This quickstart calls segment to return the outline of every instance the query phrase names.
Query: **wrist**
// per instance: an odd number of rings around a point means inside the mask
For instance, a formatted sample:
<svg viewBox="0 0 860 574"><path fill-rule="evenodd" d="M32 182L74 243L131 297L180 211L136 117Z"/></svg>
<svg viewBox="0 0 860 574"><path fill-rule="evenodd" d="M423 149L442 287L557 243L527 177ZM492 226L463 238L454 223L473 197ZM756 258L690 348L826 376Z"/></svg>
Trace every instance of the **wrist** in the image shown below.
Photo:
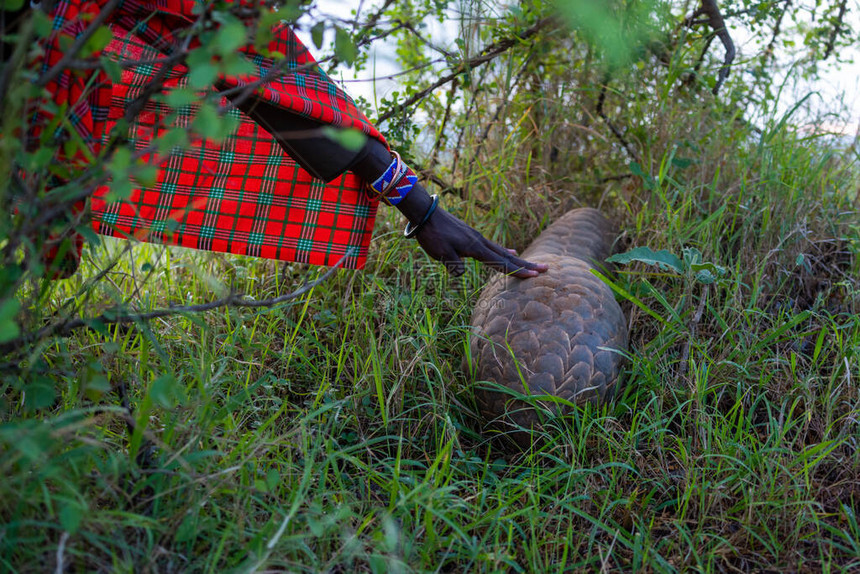
<svg viewBox="0 0 860 574"><path fill-rule="evenodd" d="M374 182L390 167L392 160L392 153L380 142L374 140L369 144L368 154L358 163L351 168L353 172L367 182ZM432 203L431 197L421 184L416 182L409 193L394 206L411 222L418 224Z"/></svg>
<svg viewBox="0 0 860 574"><path fill-rule="evenodd" d="M416 236L420 230L430 219L434 213L438 205L439 199L439 195L431 195L431 204L426 212L417 223L410 221L404 230L404 236L407 238L412 238Z"/></svg>
<svg viewBox="0 0 860 574"><path fill-rule="evenodd" d="M433 201L432 197L421 185L416 183L412 190L396 207L406 218L410 222L417 224L428 210Z"/></svg>

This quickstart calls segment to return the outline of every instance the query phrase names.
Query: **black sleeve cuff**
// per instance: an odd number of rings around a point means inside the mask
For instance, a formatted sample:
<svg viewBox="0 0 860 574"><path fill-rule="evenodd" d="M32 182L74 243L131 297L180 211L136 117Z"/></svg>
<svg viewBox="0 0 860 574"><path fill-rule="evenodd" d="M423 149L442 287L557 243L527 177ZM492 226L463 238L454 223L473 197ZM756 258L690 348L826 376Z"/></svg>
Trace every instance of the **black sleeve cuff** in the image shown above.
<svg viewBox="0 0 860 574"><path fill-rule="evenodd" d="M325 182L329 182L344 173L367 156L374 140L368 138L363 147L358 150L348 150L321 132L325 124L295 114L252 96L246 98L235 104L239 109L271 134L288 155L313 176Z"/></svg>

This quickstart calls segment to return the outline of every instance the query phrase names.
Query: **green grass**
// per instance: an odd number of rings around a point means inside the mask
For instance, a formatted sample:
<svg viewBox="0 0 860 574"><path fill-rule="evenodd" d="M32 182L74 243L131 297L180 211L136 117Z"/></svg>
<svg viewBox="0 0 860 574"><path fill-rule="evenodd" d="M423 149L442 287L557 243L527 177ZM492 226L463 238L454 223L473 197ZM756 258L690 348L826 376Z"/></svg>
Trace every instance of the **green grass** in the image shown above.
<svg viewBox="0 0 860 574"><path fill-rule="evenodd" d="M631 166L604 126L576 160L584 129L557 119L580 109L574 98L546 102L538 118L516 101L506 113L517 129L502 122L471 169L469 196L444 198L447 206L493 237L522 248L537 229L574 204L601 205L619 224L622 244L681 252L693 247L728 273L711 286L640 265L624 267L612 279L630 321L631 348L623 392L607 405L580 407L564 418L550 419L537 447L520 454L484 431L474 408L472 382L462 367L469 315L488 273L475 265L458 281L391 230L400 224L390 212L381 217L369 265L362 273L341 271L305 296L269 310L231 309L79 331L68 338L46 341L3 375L0 400L0 571L118 571L475 572L847 570L860 566L860 456L858 450L860 324L857 277L856 164L824 138L803 137L786 122L771 122L757 135L681 98L648 99L647 94L633 99L626 113L641 153L642 177L627 176ZM49 313L67 305L91 316L117 301L141 310L211 300L234 289L260 299L281 295L323 272L301 266L142 245L122 255L123 244L109 240L88 249L84 267L73 279L48 286L41 300ZM554 162L538 149L550 135L562 158ZM98 282L87 281L118 255L121 261Z"/></svg>

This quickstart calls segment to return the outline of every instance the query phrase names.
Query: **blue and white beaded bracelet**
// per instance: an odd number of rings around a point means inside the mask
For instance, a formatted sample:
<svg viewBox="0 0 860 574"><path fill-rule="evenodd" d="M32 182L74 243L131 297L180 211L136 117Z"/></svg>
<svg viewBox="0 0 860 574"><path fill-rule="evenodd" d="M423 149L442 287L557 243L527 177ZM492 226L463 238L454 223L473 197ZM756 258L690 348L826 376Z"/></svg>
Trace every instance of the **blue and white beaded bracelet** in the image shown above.
<svg viewBox="0 0 860 574"><path fill-rule="evenodd" d="M379 198L389 205L395 206L401 202L414 187L418 179L414 172L403 162L400 156L396 151L392 151L393 157L392 162L379 178L368 186L368 191L374 196Z"/></svg>

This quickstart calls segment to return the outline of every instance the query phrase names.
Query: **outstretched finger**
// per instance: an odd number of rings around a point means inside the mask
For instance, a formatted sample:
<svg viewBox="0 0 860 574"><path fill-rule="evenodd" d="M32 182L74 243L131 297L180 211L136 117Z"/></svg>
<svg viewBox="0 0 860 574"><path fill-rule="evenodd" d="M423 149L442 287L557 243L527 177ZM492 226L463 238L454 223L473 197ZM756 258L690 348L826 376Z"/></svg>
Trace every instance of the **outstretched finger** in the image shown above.
<svg viewBox="0 0 860 574"><path fill-rule="evenodd" d="M519 269L532 271L536 272L532 274L514 274L518 277L529 277L547 271L549 266L542 263L535 263L519 258L517 254L516 250L505 248L492 241L485 239L486 245L490 250L502 258L506 263L507 270L504 272L511 273L510 269L511 265Z"/></svg>
<svg viewBox="0 0 860 574"><path fill-rule="evenodd" d="M485 264L498 271L505 274L520 278L534 277L541 272L530 268L531 264L510 254L505 250L500 254L490 247L491 241L472 256Z"/></svg>

